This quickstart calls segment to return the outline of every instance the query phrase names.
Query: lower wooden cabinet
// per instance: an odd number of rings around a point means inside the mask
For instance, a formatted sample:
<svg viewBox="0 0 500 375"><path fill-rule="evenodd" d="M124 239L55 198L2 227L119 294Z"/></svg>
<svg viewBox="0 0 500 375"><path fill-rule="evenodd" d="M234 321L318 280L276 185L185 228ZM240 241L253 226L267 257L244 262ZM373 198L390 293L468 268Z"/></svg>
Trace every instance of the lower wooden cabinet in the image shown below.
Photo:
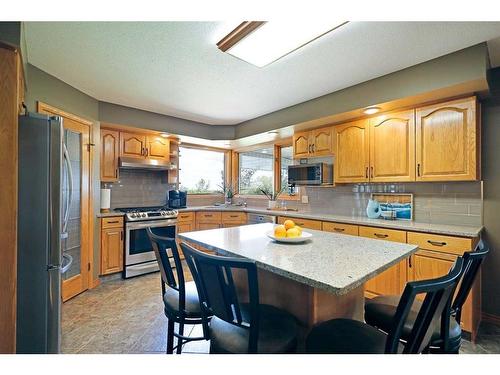
<svg viewBox="0 0 500 375"><path fill-rule="evenodd" d="M101 256L100 275L106 275L123 271L124 238L123 218L119 217L115 217L111 218L101 218Z"/></svg>
<svg viewBox="0 0 500 375"><path fill-rule="evenodd" d="M322 222L317 220L306 219L293 217L287 217L279 216L277 220L278 224L283 224L286 220L290 219L294 221L295 224L303 228L317 230L322 230Z"/></svg>
<svg viewBox="0 0 500 375"><path fill-rule="evenodd" d="M178 215L178 221L176 231L177 229L177 234L182 233L194 231L196 230L195 219L195 213L193 212L183 212ZM184 255L180 246L180 244L181 240L177 239L177 248L178 248L181 259L184 259Z"/></svg>
<svg viewBox="0 0 500 375"><path fill-rule="evenodd" d="M402 293L407 281L407 261L406 259L383 272L367 282L365 285L365 293L367 297L372 297L380 295L398 295ZM369 227L359 226L359 235L363 237L386 240L396 242L406 243L406 231L393 230L382 228Z"/></svg>

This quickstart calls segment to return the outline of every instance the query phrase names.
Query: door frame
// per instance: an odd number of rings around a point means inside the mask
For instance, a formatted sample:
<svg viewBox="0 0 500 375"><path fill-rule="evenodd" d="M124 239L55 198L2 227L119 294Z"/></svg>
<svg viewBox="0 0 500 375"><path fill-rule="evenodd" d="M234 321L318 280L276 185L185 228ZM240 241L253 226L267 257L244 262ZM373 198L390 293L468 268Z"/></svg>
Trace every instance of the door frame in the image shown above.
<svg viewBox="0 0 500 375"><path fill-rule="evenodd" d="M93 202L94 198L93 177L94 170L93 165L93 149L94 145L93 122L91 121L62 110L40 101L37 101L37 113L49 113L63 117L65 117L88 127L89 129L89 140L88 147L90 148L89 157L89 186L88 211L87 215L88 219L88 236L87 240L89 244L87 258L90 265L87 277L88 281L88 289L91 289L99 285L98 279L94 280L93 276L94 272L94 221Z"/></svg>

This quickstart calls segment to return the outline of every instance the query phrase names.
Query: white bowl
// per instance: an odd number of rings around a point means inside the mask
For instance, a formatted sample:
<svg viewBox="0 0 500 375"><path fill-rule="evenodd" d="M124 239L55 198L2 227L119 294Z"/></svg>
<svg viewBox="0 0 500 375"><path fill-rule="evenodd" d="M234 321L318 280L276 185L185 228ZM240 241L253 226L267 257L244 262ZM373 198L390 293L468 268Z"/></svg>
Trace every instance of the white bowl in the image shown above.
<svg viewBox="0 0 500 375"><path fill-rule="evenodd" d="M312 238L313 236L311 233L303 231L301 236L299 237L275 237L274 234L274 230L266 233L267 236L273 240L277 242L284 243L301 243L306 241Z"/></svg>

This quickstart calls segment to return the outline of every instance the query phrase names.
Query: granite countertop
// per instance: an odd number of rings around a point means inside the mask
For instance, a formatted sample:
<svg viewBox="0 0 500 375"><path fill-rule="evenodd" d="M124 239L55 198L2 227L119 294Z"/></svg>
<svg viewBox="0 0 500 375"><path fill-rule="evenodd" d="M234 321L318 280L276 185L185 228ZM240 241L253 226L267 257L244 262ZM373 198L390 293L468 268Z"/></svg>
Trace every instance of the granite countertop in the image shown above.
<svg viewBox="0 0 500 375"><path fill-rule="evenodd" d="M181 239L192 242L223 255L232 255L247 258L255 261L258 267L299 282L339 295L345 294L363 284L370 279L409 256L417 251L418 246L380 240L313 230L306 230L315 237L301 244L288 244L276 243L266 236L266 233L273 230L275 224L265 223L229 228L182 233L178 235Z"/></svg>
<svg viewBox="0 0 500 375"><path fill-rule="evenodd" d="M239 206L202 206L198 207L189 207L178 211L241 211L249 213L255 213L268 215L294 217L308 219L337 222L349 224L371 226L408 231L422 232L465 237L477 237L483 230L483 226L466 226L426 223L422 223L413 221L374 219L370 219L366 217L337 215L333 214L319 213L315 213L303 211L276 211L259 208L255 208Z"/></svg>
<svg viewBox="0 0 500 375"><path fill-rule="evenodd" d="M106 213L102 213L102 212L97 214L96 216L99 218L106 217L113 217L122 216L126 215L122 212L111 210L110 212Z"/></svg>

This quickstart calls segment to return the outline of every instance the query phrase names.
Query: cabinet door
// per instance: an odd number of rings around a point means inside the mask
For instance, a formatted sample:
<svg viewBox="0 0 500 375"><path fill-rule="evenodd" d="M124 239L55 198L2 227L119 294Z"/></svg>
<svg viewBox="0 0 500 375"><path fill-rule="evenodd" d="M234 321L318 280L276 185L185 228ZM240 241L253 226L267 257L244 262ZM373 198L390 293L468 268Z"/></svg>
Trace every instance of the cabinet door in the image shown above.
<svg viewBox="0 0 500 375"><path fill-rule="evenodd" d="M120 156L132 157L137 158L145 158L146 138L143 134L120 132Z"/></svg>
<svg viewBox="0 0 500 375"><path fill-rule="evenodd" d="M415 181L415 131L414 110L389 114L375 118L370 121L370 181L375 182L394 182Z"/></svg>
<svg viewBox="0 0 500 375"><path fill-rule="evenodd" d="M381 295L400 295L402 292L407 281L407 260L405 259L397 264L371 279L365 283L365 290L368 297L371 297ZM402 231L360 226L359 229L359 235L363 237L378 239L383 239L389 241L405 243L406 241L406 232Z"/></svg>
<svg viewBox="0 0 500 375"><path fill-rule="evenodd" d="M310 132L296 132L298 133L294 133L293 140L293 150L294 158L304 158L309 156L309 148L310 144L309 139Z"/></svg>
<svg viewBox="0 0 500 375"><path fill-rule="evenodd" d="M417 181L439 181L462 180L474 180L478 178L477 158L479 134L477 130L476 117L476 98L468 98L416 109L416 141Z"/></svg>
<svg viewBox="0 0 500 375"><path fill-rule="evenodd" d="M160 136L147 136L147 141L146 156L149 158L158 159L164 161L169 161L170 157L169 152L170 154L170 141L167 139Z"/></svg>
<svg viewBox="0 0 500 375"><path fill-rule="evenodd" d="M177 233L181 233L195 231L195 228L194 221L189 221L185 222L178 222L177 225ZM180 244L181 240L177 239L177 245L181 259L185 259L181 249Z"/></svg>
<svg viewBox="0 0 500 375"><path fill-rule="evenodd" d="M112 273L123 271L123 254L124 250L123 243L123 228L108 228L101 231L101 274L104 275Z"/></svg>
<svg viewBox="0 0 500 375"><path fill-rule="evenodd" d="M312 156L317 156L332 155L332 127L327 127L329 128L325 128L317 129L312 131L310 136L312 147L311 145Z"/></svg>
<svg viewBox="0 0 500 375"><path fill-rule="evenodd" d="M113 182L118 180L118 169L119 147L119 132L113 130L101 129L101 143L100 164L101 182Z"/></svg>
<svg viewBox="0 0 500 375"><path fill-rule="evenodd" d="M218 223L198 223L197 226L197 230L201 230L216 229L220 228L222 226Z"/></svg>
<svg viewBox="0 0 500 375"><path fill-rule="evenodd" d="M340 125L334 127L335 156L334 171L334 182L339 183L364 182L369 180L368 174L369 164L369 129L367 120L362 120Z"/></svg>

